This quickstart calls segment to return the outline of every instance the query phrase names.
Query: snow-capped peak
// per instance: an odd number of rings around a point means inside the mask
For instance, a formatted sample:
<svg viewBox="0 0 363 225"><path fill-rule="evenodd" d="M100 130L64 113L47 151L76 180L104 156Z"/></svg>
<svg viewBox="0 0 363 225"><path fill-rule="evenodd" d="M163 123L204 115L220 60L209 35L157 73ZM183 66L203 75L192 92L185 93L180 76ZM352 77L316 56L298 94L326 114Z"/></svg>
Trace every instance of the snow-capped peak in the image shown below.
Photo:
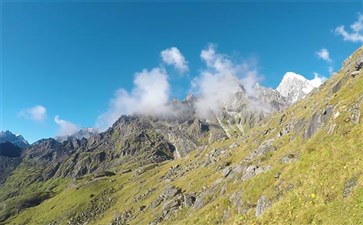
<svg viewBox="0 0 363 225"><path fill-rule="evenodd" d="M23 136L19 134L14 134L11 132L7 130L8 131L0 131L0 143L11 142L11 143L16 145L22 148L29 146L29 143L25 140Z"/></svg>
<svg viewBox="0 0 363 225"><path fill-rule="evenodd" d="M283 78L277 89L280 93L283 96L291 103L293 103L303 98L315 88L319 87L325 80L326 78L318 76L318 74L315 74L315 78L311 80L306 79L305 77L299 74L292 72L287 72L283 77Z"/></svg>

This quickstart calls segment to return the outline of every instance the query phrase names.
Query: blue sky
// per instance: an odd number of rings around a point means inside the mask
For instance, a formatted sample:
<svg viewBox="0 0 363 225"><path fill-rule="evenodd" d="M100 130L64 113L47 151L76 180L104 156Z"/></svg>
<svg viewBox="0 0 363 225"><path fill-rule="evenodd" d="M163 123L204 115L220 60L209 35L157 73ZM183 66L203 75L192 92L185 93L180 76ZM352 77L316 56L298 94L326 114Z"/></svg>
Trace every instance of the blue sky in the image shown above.
<svg viewBox="0 0 363 225"><path fill-rule="evenodd" d="M108 111L111 100L119 88L131 94L134 87L134 78L145 69L149 72L156 67L165 69L161 75L166 73L169 84L169 97L184 98L192 89L191 83L207 67L200 56L202 50L206 50L212 43L216 52L237 64L243 62L251 62L259 77L259 82L266 86L276 88L285 72L292 71L301 74L310 79L317 73L326 77L330 77L329 66L335 71L339 69L343 60L363 43L359 35L363 35L361 30L357 29L358 40L337 34L336 28L344 24L347 35L354 33L349 26L359 20L359 13L363 11L363 2L359 1L310 2L298 1L270 1L222 3L195 2L183 3L128 3L113 1L108 3L59 1L52 3L31 1L13 3L6 1L1 3L1 104L1 130L9 130L21 134L31 142L41 138L55 136L65 132L62 128L74 129L84 127L94 127L98 117ZM187 61L188 71L182 73L162 61L161 51L175 46ZM315 53L325 48L329 53L321 58Z"/></svg>

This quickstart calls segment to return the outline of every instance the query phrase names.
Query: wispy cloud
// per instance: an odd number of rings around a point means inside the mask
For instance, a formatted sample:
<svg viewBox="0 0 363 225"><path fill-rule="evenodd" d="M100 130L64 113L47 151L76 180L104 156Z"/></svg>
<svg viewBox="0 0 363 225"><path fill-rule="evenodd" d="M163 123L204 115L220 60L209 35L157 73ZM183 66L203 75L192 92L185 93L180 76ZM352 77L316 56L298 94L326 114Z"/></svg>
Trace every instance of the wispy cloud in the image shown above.
<svg viewBox="0 0 363 225"><path fill-rule="evenodd" d="M329 51L325 48L323 48L318 51L314 53L318 56L317 57L325 61L330 63L331 61L332 63L332 59L330 57Z"/></svg>
<svg viewBox="0 0 363 225"><path fill-rule="evenodd" d="M169 101L170 89L167 72L163 69L158 67L151 70L144 69L143 71L135 74L134 87L129 94L125 89L120 89L116 91L114 98L110 101L108 110L99 116L96 123L96 127L102 130L112 125L121 115L137 113L147 115L158 115L167 114L170 110L167 105Z"/></svg>
<svg viewBox="0 0 363 225"><path fill-rule="evenodd" d="M314 87L318 87L322 84L327 80L327 77L323 76L316 72L312 73L314 74L314 79L310 80L309 81L310 84Z"/></svg>
<svg viewBox="0 0 363 225"><path fill-rule="evenodd" d="M334 72L334 68L330 66L329 68L328 66L328 70L329 74L333 74Z"/></svg>
<svg viewBox="0 0 363 225"><path fill-rule="evenodd" d="M363 14L359 13L356 21L352 24L350 26L351 31L348 31L346 30L344 25L339 26L335 29L335 33L338 35L342 36L345 41L358 42L359 42L363 43Z"/></svg>
<svg viewBox="0 0 363 225"><path fill-rule="evenodd" d="M179 50L179 49L175 47L171 47L171 48L166 49L161 52L161 56L163 61L164 62L168 65L172 65L173 66L181 73L185 73L189 71L188 63L185 59L185 58Z"/></svg>
<svg viewBox="0 0 363 225"><path fill-rule="evenodd" d="M60 118L57 114L54 118L54 121L59 127L58 135L60 136L64 136L71 135L75 133L79 130L79 127L72 123L68 121L61 119Z"/></svg>
<svg viewBox="0 0 363 225"><path fill-rule="evenodd" d="M222 105L225 104L232 98L234 94L242 89L240 85L242 85L249 95L254 95L255 86L259 79L257 75L257 71L255 68L255 63L248 62L236 63L227 55L217 53L214 45L210 45L208 48L202 51L200 56L206 65L206 69L202 70L201 74L193 80L192 85L193 90L198 94L198 100L196 104L196 109L199 116L204 117L208 117L211 112L217 113Z"/></svg>
<svg viewBox="0 0 363 225"><path fill-rule="evenodd" d="M36 106L22 110L22 111L18 113L19 117L32 120L34 121L41 122L45 121L47 117L47 110L44 106L40 105L36 105Z"/></svg>

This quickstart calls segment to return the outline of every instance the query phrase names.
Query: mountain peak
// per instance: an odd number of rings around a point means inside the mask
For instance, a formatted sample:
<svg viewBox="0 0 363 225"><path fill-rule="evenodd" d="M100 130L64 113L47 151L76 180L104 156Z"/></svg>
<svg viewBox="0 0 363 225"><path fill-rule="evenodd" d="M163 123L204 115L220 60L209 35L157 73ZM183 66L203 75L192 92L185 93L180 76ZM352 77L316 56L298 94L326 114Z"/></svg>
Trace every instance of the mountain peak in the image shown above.
<svg viewBox="0 0 363 225"><path fill-rule="evenodd" d="M29 146L29 144L22 135L18 134L15 134L8 130L4 131L0 131L0 143L10 142L11 143L21 148L24 148Z"/></svg>
<svg viewBox="0 0 363 225"><path fill-rule="evenodd" d="M302 75L292 72L286 72L282 80L276 90L280 92L281 95L285 97L288 101L288 102L293 103L303 98L308 94L315 88L319 87L325 80L325 78L320 77L316 74L314 79L310 80L307 79Z"/></svg>
<svg viewBox="0 0 363 225"><path fill-rule="evenodd" d="M292 79L297 79L302 81L306 81L307 79L302 75L292 72L286 72L283 77L282 81Z"/></svg>

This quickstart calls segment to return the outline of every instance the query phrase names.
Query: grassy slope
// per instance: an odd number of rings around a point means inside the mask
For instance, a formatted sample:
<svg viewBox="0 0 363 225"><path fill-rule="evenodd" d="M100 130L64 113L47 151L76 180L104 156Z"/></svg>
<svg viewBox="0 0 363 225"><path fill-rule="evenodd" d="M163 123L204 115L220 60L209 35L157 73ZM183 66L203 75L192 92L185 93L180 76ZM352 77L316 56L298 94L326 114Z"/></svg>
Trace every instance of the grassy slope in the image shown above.
<svg viewBox="0 0 363 225"><path fill-rule="evenodd" d="M87 178L76 181L63 181L62 191L38 206L26 210L9 220L7 224L47 224L55 219L65 224L71 216L85 209L91 200L91 195L96 196L112 187L117 191L109 195L117 201L113 206L88 224L108 224L116 216L126 210L131 209L136 217L130 224L147 224L157 215L161 213L161 207L154 210L148 209L141 213L137 209L142 205L148 205L160 195L161 191L169 184L161 179L172 165L180 164L184 167L194 163L198 164L205 159L205 154L214 148L227 147L234 142L241 143L240 147L231 150L231 156L222 159L226 162L230 162L232 166L240 162L263 141L275 137L285 124L293 119L308 121L313 113L329 104L334 105L334 114L339 111L339 116L331 118L327 125L323 128L310 139L304 139L302 133L304 129L296 133L292 132L276 139L274 143L278 150L256 159L260 165L271 165L272 169L251 179L244 182L235 182L224 178L219 185L219 190L209 196L210 202L200 209L183 209L177 212L171 219L164 222L166 224L219 224L223 223L232 224L356 224L363 223L363 190L362 185L363 163L363 121L356 125L348 121L350 114L349 109L363 93L363 74L355 78L350 78L341 90L335 94L330 93L331 86L344 76L350 75L341 73L331 78L321 89L320 93L314 93L309 97L283 112L287 119L282 125L277 125L282 114L274 114L260 126L250 131L247 139L228 140L215 143L202 152L192 152L188 157L164 163L134 178L133 173L119 174L110 178L103 178L91 181ZM207 167L199 166L171 183L188 192L199 192L205 187L211 187L221 175L220 171L216 172L216 168L221 162ZM274 204L259 217L255 217L255 206L261 195L265 195L269 199L273 199ZM238 214L236 207L229 200L230 195L241 190L241 199L242 205L251 206L244 215ZM343 196L345 186L349 180L356 180L356 185L352 193L345 198ZM144 192L148 189L157 188L152 194L143 200L135 203L133 197ZM280 159L289 154L297 155L297 161L287 164L281 163ZM265 136L261 135L267 128L276 128ZM337 124L332 132L328 134L327 131L332 124ZM281 173L280 179L274 178L277 172ZM225 190L222 195L218 194L221 189ZM359 111L363 114L362 105ZM109 181L115 179L114 183Z"/></svg>

